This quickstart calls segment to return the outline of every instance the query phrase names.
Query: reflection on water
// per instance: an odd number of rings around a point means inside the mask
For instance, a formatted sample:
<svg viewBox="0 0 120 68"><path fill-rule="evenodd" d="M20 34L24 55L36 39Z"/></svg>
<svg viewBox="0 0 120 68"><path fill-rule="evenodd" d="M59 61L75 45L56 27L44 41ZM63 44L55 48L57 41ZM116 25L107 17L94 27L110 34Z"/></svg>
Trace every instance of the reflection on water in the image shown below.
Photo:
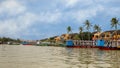
<svg viewBox="0 0 120 68"><path fill-rule="evenodd" d="M18 45L20 46L8 45L0 45L0 68L63 68L61 67L66 68L120 68L120 64L119 66L120 61L119 57L120 55L119 50L106 51L102 51L97 49L87 49L71 48L59 47L41 46L43 47L37 46L26 46Z"/></svg>

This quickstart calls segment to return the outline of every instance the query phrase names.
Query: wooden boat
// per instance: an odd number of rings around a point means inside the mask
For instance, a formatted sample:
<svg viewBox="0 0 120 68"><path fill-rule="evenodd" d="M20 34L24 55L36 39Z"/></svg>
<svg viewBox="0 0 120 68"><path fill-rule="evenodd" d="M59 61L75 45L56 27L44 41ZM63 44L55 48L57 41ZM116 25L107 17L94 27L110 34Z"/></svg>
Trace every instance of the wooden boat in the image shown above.
<svg viewBox="0 0 120 68"><path fill-rule="evenodd" d="M120 49L120 45L116 47L118 48L119 51Z"/></svg>
<svg viewBox="0 0 120 68"><path fill-rule="evenodd" d="M115 47L99 47L100 50L119 50L119 48Z"/></svg>
<svg viewBox="0 0 120 68"><path fill-rule="evenodd" d="M67 40L67 42L66 42L66 47L69 47L69 48L96 48L96 46L93 45L93 43L90 42L93 42L93 41L89 41L89 43L87 41L81 41L82 43L80 43L79 41L76 42L76 41L73 41L73 40ZM90 45L88 44L91 43Z"/></svg>
<svg viewBox="0 0 120 68"><path fill-rule="evenodd" d="M75 45L71 46L67 46L65 47L72 48L99 48L96 46L92 46L84 45L80 46L82 45Z"/></svg>
<svg viewBox="0 0 120 68"><path fill-rule="evenodd" d="M120 46L119 47L116 47L114 46L113 48L112 46L106 46L105 41L104 40L98 40L96 42L93 42L93 41L88 41L88 42L85 41L87 45L76 45L74 44L73 40L68 40L66 44L66 47L69 47L69 48L99 48L100 50L120 50ZM96 45L91 45L93 44L96 43ZM91 44L89 45L89 42L91 43ZM78 41L78 42L80 42ZM83 41L84 42L84 41ZM92 42L92 43L91 42ZM108 44L107 44L108 45Z"/></svg>
<svg viewBox="0 0 120 68"><path fill-rule="evenodd" d="M23 42L20 44L25 45L33 45L31 43L27 42Z"/></svg>

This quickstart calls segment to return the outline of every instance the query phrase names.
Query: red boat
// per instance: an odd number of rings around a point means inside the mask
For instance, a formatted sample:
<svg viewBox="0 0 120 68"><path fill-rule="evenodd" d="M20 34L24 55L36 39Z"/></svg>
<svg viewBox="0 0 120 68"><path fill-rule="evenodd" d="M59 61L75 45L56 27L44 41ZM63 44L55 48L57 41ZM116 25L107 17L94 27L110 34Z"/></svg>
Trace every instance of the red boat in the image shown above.
<svg viewBox="0 0 120 68"><path fill-rule="evenodd" d="M115 47L99 47L100 50L119 50L119 48Z"/></svg>
<svg viewBox="0 0 120 68"><path fill-rule="evenodd" d="M107 43L103 40L97 40L96 42L92 41L78 41L76 42L82 44L79 42L85 43L81 45L77 44L74 44L73 40L68 40L66 43L66 47L73 48L99 48L101 50L120 50L120 45L119 47L115 46L115 43L117 42L112 41L112 43L108 42ZM106 44L106 45L105 46L105 44Z"/></svg>
<svg viewBox="0 0 120 68"><path fill-rule="evenodd" d="M68 46L66 47L73 48L99 48L96 46L87 46L83 45L85 46L73 45L75 46Z"/></svg>

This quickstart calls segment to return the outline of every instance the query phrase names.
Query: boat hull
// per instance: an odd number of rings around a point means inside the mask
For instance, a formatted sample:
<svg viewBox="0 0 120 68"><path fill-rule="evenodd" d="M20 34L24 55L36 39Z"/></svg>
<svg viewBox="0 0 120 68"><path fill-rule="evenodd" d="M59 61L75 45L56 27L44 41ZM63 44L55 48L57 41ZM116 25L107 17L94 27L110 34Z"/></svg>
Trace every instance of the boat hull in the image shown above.
<svg viewBox="0 0 120 68"><path fill-rule="evenodd" d="M119 48L115 47L99 47L100 50L119 50Z"/></svg>
<svg viewBox="0 0 120 68"><path fill-rule="evenodd" d="M96 46L81 46L76 45L72 46L66 46L69 48L99 48Z"/></svg>
<svg viewBox="0 0 120 68"><path fill-rule="evenodd" d="M115 46L115 42L113 41L111 42L110 40L110 42L103 40L89 41L88 39L88 41L74 40L69 40L67 41L66 42L66 47L73 48L97 48L101 50L120 50L120 46L116 45L116 47L112 47ZM117 46L118 46L118 47L117 48Z"/></svg>
<svg viewBox="0 0 120 68"><path fill-rule="evenodd" d="M101 50L120 50L120 48L114 47L107 47L95 46L77 46L79 45L75 46L76 45L72 46L66 46L69 48L97 48Z"/></svg>

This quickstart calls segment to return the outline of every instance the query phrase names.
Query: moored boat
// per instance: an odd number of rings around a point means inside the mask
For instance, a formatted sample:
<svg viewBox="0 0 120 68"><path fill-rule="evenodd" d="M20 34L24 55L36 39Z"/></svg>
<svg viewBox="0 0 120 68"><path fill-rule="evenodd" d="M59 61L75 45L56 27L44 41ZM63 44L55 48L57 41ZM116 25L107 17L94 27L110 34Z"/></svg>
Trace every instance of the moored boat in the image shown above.
<svg viewBox="0 0 120 68"><path fill-rule="evenodd" d="M93 44L95 44L95 42L93 41L87 41L79 40L81 41L76 40L78 41L72 40L67 40L66 43L66 47L73 48L99 48Z"/></svg>
<svg viewBox="0 0 120 68"><path fill-rule="evenodd" d="M118 42L113 41L109 41L109 43L107 40L107 42L103 40L89 41L77 40L78 41L72 40L67 40L66 43L66 47L73 48L99 48L101 50L119 50L120 49L120 45L118 48L116 44Z"/></svg>
<svg viewBox="0 0 120 68"><path fill-rule="evenodd" d="M114 47L99 47L100 50L118 50L120 48Z"/></svg>

